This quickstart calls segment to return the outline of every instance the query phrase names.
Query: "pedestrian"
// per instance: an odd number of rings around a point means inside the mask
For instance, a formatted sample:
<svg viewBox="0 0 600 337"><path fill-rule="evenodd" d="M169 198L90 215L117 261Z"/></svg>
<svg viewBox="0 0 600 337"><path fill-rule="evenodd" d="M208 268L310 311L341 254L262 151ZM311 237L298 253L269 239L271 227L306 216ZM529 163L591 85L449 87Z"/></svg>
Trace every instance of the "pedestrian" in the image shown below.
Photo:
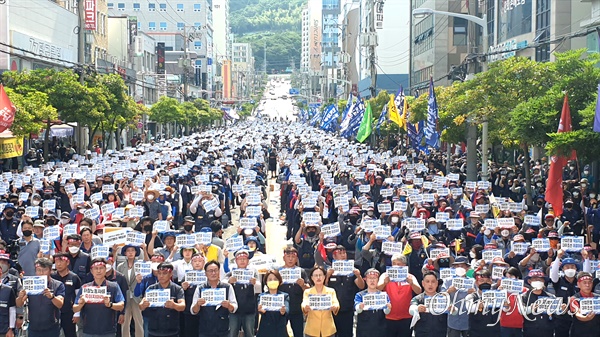
<svg viewBox="0 0 600 337"><path fill-rule="evenodd" d="M270 270L264 275L263 282L267 287L267 291L259 295L259 302L257 310L260 314L260 321L256 337L279 337L288 335L287 328L287 324L288 318L286 317L289 311L289 295L278 290L283 281L278 271L274 270ZM265 296L283 296L283 306L279 308L266 308L262 306L260 299Z"/></svg>
<svg viewBox="0 0 600 337"><path fill-rule="evenodd" d="M163 262L157 266L158 282L149 287L146 291L146 295L139 305L139 307L142 311L146 311L150 321L148 328L148 337L179 337L180 327L180 312L184 311L186 306L185 302L183 289L178 285L171 281L174 267L170 262ZM169 299L165 302L163 306L154 307L150 307L150 303L147 295L157 291L169 290Z"/></svg>
<svg viewBox="0 0 600 337"><path fill-rule="evenodd" d="M20 307L27 303L29 324L28 329L28 337L58 337L61 329L60 322L61 315L60 310L64 303L65 291L65 287L63 283L50 277L52 269L53 262L47 258L40 258L35 261L36 275L46 279L47 285L43 292L36 294L27 294L27 290L21 290L16 300L16 304Z"/></svg>
<svg viewBox="0 0 600 337"><path fill-rule="evenodd" d="M74 313L81 312L81 317L83 324L83 337L114 337L117 331L117 316L125 308L125 299L118 284L115 282L107 281L106 277L107 269L107 261L103 258L96 258L91 261L91 273L93 277L93 281L85 284L79 290L73 309ZM89 295L85 289L89 287L90 293L94 290L101 295Z"/></svg>
<svg viewBox="0 0 600 337"><path fill-rule="evenodd" d="M325 268L316 265L309 273L309 277L312 287L304 291L302 306L302 310L307 316L306 321L305 332L306 336L315 337L323 336L324 337L335 335L337 330L334 322L333 315L336 315L340 307L335 290L324 285L326 274ZM311 307L310 297L317 298L321 298L320 302L324 302L321 307Z"/></svg>

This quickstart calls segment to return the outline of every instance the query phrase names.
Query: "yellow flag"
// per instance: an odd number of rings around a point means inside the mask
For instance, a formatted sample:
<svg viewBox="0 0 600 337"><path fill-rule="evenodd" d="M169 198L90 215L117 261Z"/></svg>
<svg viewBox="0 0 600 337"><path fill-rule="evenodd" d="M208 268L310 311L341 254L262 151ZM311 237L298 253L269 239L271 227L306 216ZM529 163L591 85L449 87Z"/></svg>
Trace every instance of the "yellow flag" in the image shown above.
<svg viewBox="0 0 600 337"><path fill-rule="evenodd" d="M402 128L406 131L407 131L407 114L408 106L406 97L404 97L404 101L402 115L400 116L400 120L402 124L399 126Z"/></svg>
<svg viewBox="0 0 600 337"><path fill-rule="evenodd" d="M399 112L396 106L395 102L395 98L394 94L389 94L390 100L388 106L389 119L398 125L399 127L403 128L406 126L403 126L403 122L400 117Z"/></svg>
<svg viewBox="0 0 600 337"><path fill-rule="evenodd" d="M461 241L463 240L457 239L455 241L455 252L457 255L460 251L461 249Z"/></svg>
<svg viewBox="0 0 600 337"><path fill-rule="evenodd" d="M404 248L403 251L403 255L410 255L412 251L412 248L410 244L408 243L406 243Z"/></svg>
<svg viewBox="0 0 600 337"><path fill-rule="evenodd" d="M429 240L423 235L422 237L421 235L421 240L423 244L423 245L426 249L430 244Z"/></svg>

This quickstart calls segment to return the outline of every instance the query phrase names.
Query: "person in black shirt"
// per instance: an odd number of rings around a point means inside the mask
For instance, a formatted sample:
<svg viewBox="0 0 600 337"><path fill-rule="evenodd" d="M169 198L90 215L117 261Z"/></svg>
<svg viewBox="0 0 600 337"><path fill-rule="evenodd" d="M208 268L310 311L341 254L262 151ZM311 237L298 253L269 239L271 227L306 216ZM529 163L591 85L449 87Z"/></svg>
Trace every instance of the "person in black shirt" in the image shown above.
<svg viewBox="0 0 600 337"><path fill-rule="evenodd" d="M289 295L289 302L288 319L292 328L294 337L303 337L304 326L303 325L304 321L301 306L304 290L308 289L307 276L305 270L298 266L298 252L295 247L285 247L283 260L285 265L281 268L300 268L300 278L294 283L284 283L280 284L278 290Z"/></svg>
<svg viewBox="0 0 600 337"><path fill-rule="evenodd" d="M17 306L21 307L28 301L29 318L28 337L58 337L60 332L60 310L64 303L65 291L65 287L63 283L50 277L53 263L49 258L40 258L36 260L35 267L37 276L43 276L47 278L47 287L39 294L29 294L23 289L16 300Z"/></svg>
<svg viewBox="0 0 600 337"><path fill-rule="evenodd" d="M183 288L171 281L174 267L170 262L163 262L158 267L158 283L152 285L146 290L146 295L139 306L142 311L147 311L149 318L150 318L148 336L151 337L179 337L179 330L180 312L184 311L186 307L185 302ZM148 298L149 293L159 290L166 290L167 288L170 293L170 299L166 301L162 307L151 307Z"/></svg>
<svg viewBox="0 0 600 337"><path fill-rule="evenodd" d="M72 309L77 292L81 286L81 281L79 277L68 268L69 262L68 254L64 253L58 253L54 255L54 261L56 269L56 272L51 274L52 278L63 283L65 287L64 305L61 309L61 327L65 337L76 337L76 324L79 320L79 317L74 317L73 309Z"/></svg>

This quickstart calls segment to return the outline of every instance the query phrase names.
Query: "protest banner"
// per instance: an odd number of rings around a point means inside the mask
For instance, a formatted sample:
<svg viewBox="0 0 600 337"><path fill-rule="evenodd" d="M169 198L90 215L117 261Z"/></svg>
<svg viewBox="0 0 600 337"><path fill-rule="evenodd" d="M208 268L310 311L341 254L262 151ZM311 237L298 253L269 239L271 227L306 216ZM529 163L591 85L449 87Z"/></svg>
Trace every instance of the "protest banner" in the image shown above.
<svg viewBox="0 0 600 337"><path fill-rule="evenodd" d="M145 296L147 301L150 303L150 307L164 307L165 303L169 300L170 300L170 289L153 289L146 291L146 292Z"/></svg>
<svg viewBox="0 0 600 337"><path fill-rule="evenodd" d="M301 274L302 270L299 266L294 268L283 268L279 269L279 272L282 278L284 284L293 284L297 282L297 280L301 278Z"/></svg>
<svg viewBox="0 0 600 337"><path fill-rule="evenodd" d="M379 292L375 293L367 293L362 296L362 302L364 305L364 310L378 310L383 309L387 307L388 299L388 295L384 292Z"/></svg>
<svg viewBox="0 0 600 337"><path fill-rule="evenodd" d="M191 285L198 285L203 284L207 282L207 278L205 272L202 270L187 270L185 276L185 282L187 282Z"/></svg>
<svg viewBox="0 0 600 337"><path fill-rule="evenodd" d="M408 267L406 266L391 266L386 268L386 269L388 276L392 282L403 282L407 279L408 275Z"/></svg>
<svg viewBox="0 0 600 337"><path fill-rule="evenodd" d="M134 272L137 276L137 274L141 274L142 276L146 276L151 274L152 272L151 266L151 262L137 261L134 264Z"/></svg>
<svg viewBox="0 0 600 337"><path fill-rule="evenodd" d="M206 302L203 306L220 306L222 302L226 300L226 288L205 288L201 290L201 296Z"/></svg>
<svg viewBox="0 0 600 337"><path fill-rule="evenodd" d="M327 294L309 294L309 307L313 310L319 311L324 310L330 310L332 306L332 299L331 295Z"/></svg>
<svg viewBox="0 0 600 337"><path fill-rule="evenodd" d="M86 303L91 303L95 304L104 303L104 298L108 295L107 292L107 287L105 286L85 286L83 287L82 288L82 295L85 299Z"/></svg>
<svg viewBox="0 0 600 337"><path fill-rule="evenodd" d="M262 307L263 310L268 311L280 311L283 306L285 305L284 302L284 295L282 294L261 294L259 298L259 303Z"/></svg>
<svg viewBox="0 0 600 337"><path fill-rule="evenodd" d="M352 275L354 270L354 260L338 260L332 262L332 267L334 271L333 275L341 275L345 276Z"/></svg>
<svg viewBox="0 0 600 337"><path fill-rule="evenodd" d="M26 291L27 295L41 295L47 287L47 283L48 279L47 276L24 276L22 283L23 289Z"/></svg>
<svg viewBox="0 0 600 337"><path fill-rule="evenodd" d="M252 269L238 268L233 268L231 276L235 278L236 278L236 283L245 284L249 284L252 277L253 279L254 275L254 270Z"/></svg>

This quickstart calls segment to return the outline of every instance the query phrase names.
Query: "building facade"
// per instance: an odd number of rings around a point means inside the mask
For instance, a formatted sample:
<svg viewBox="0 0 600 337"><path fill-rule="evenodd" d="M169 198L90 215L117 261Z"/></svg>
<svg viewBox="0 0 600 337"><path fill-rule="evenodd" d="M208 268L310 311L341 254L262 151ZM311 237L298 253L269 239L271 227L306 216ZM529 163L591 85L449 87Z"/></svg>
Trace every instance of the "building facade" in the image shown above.
<svg viewBox="0 0 600 337"><path fill-rule="evenodd" d="M232 48L232 64L233 70L232 74L233 84L233 97L239 100L248 99L251 93L255 75L255 64L251 44L249 43L233 43Z"/></svg>
<svg viewBox="0 0 600 337"><path fill-rule="evenodd" d="M308 6L304 6L302 10L302 22L301 39L302 43L300 67L301 71L306 72L309 68L309 62L310 58L309 49L309 10Z"/></svg>

